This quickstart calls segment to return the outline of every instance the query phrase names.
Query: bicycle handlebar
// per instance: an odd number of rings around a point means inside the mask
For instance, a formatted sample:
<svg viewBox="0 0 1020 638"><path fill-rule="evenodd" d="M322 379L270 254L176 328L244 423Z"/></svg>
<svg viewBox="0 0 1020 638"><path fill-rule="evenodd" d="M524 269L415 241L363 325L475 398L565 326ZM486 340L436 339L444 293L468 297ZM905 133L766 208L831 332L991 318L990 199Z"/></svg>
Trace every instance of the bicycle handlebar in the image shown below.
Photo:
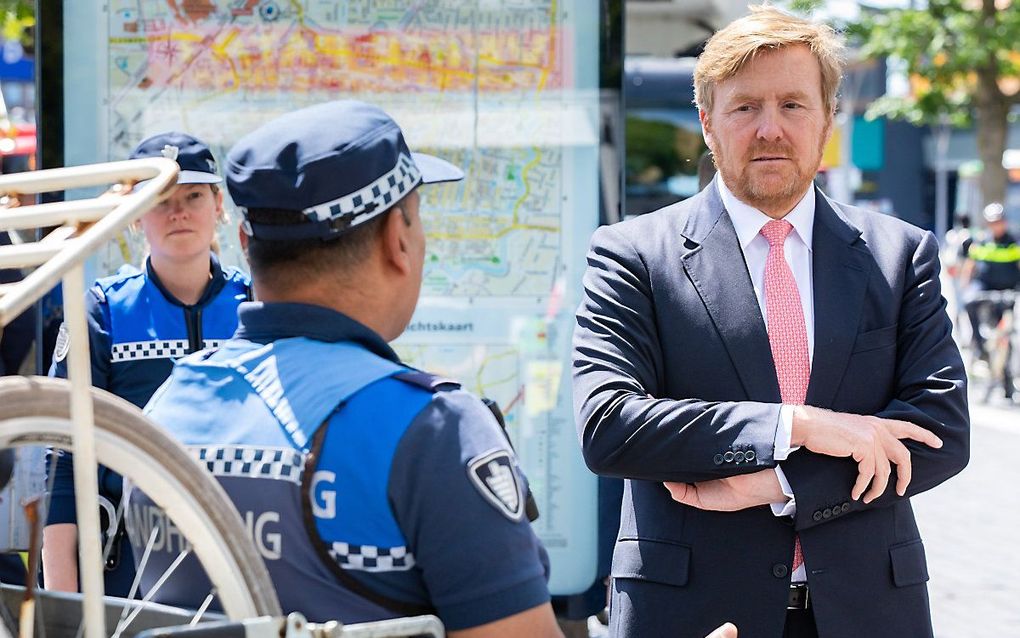
<svg viewBox="0 0 1020 638"><path fill-rule="evenodd" d="M79 265L168 194L169 187L175 184L179 168L176 162L165 158L141 159L73 167L52 169L0 176L0 195L30 194L122 183L146 182L127 194L106 194L95 198L14 208L0 212L0 230L39 228L55 225L60 227L39 241L18 245L0 247L0 267L38 267L18 283L5 285L0 291L0 326L4 326L53 288L67 272Z"/></svg>
<svg viewBox="0 0 1020 638"><path fill-rule="evenodd" d="M1016 302L1020 297L1020 290L1014 289L1004 289L1002 290L987 290L974 293L973 300L978 301L986 301L998 303L1004 303L1011 304Z"/></svg>

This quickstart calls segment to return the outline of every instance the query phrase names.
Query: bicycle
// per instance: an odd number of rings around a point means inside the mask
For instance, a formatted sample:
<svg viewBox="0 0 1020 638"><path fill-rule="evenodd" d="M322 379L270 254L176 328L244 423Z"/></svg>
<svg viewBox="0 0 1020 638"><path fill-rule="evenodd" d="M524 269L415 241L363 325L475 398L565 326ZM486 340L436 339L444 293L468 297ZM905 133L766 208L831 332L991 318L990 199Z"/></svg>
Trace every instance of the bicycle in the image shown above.
<svg viewBox="0 0 1020 638"><path fill-rule="evenodd" d="M218 625L197 625L215 595L228 621L275 623L289 635L380 636L444 635L439 619L427 617L345 626L337 622L309 626L297 613L283 618L274 587L242 520L218 482L181 446L128 402L91 386L85 307L84 261L173 190L179 166L169 159L154 158L0 176L0 194L10 196L116 184L104 196L8 209L0 215L0 231L51 228L41 240L0 248L0 267L36 268L20 282L0 286L0 329L62 280L69 343L67 380L41 377L8 377L0 380L0 448L39 444L73 451L79 533L80 595L36 591L31 578L17 621L22 636L32 636L36 612L35 599L60 609L59 618L46 620L41 612L40 629L55 635L72 635L76 622L86 638L106 638L111 620L115 621L114 638L159 626L189 624L198 632L216 633ZM96 463L105 464L152 498L188 543L182 556L194 552L214 587L198 612L150 604L151 590L141 601L103 597L102 565ZM11 619L0 618L0 636L9 635ZM20 596L21 591L4 585L4 597ZM154 530L148 539L151 546L159 530Z"/></svg>
<svg viewBox="0 0 1020 638"><path fill-rule="evenodd" d="M974 353L977 358L984 356L988 364L989 378L985 390L984 402L988 403L997 389L1001 389L1006 399L1011 401L1015 397L1018 389L1016 384L1020 375L1020 322L1017 317L1020 312L1020 290L999 290L985 291L975 294L974 300L983 302L982 313L983 318L992 317L989 321L982 320L979 326L994 325L988 334L984 334L985 352Z"/></svg>

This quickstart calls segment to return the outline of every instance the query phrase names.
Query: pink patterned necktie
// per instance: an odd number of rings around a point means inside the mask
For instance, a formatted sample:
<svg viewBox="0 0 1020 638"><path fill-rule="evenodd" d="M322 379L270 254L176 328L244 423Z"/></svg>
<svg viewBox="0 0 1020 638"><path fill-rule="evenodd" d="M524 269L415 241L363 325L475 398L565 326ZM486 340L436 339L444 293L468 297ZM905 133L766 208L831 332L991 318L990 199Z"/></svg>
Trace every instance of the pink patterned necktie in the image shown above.
<svg viewBox="0 0 1020 638"><path fill-rule="evenodd" d="M786 220L771 220L760 231L770 245L765 270L765 293L767 321L767 330L783 403L789 405L799 405L805 402L810 373L810 364L806 326L799 291L792 271L784 256L784 241L794 227ZM804 562L798 535L795 539L793 570L797 570Z"/></svg>

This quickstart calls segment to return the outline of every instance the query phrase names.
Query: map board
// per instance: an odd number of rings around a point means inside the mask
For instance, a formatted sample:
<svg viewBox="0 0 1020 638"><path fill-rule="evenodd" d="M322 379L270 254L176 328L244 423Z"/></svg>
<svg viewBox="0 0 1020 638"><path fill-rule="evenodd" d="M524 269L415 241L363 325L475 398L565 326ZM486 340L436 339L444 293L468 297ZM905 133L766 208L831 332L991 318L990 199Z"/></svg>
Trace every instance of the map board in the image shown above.
<svg viewBox="0 0 1020 638"><path fill-rule="evenodd" d="M323 101L352 97L379 104L399 122L412 149L437 154L465 169L464 181L422 188L422 208L428 244L421 303L406 333L393 345L413 365L460 380L469 390L493 399L501 406L542 514L534 527L551 555L551 591L564 595L585 590L595 579L596 480L583 466L575 432L570 391L570 343L588 239L600 220L600 56L606 37L600 4L582 0L109 0L99 3L64 0L63 13L63 163L70 165L123 158L145 136L172 129L187 131L210 144L219 161L238 138L276 115ZM145 258L142 238L125 235L91 264L95 276L111 272L124 262L139 263ZM236 216L220 232L223 262L245 268L236 240Z"/></svg>

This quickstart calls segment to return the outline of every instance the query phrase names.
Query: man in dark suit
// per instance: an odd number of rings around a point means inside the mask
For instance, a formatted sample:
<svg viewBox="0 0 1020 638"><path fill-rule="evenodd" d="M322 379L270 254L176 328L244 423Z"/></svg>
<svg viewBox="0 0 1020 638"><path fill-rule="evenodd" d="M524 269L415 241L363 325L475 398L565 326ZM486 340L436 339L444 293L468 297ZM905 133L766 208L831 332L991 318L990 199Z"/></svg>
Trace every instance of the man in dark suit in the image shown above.
<svg viewBox="0 0 1020 638"><path fill-rule="evenodd" d="M908 498L957 474L969 460L969 428L964 371L939 288L937 245L932 235L891 217L832 202L811 183L830 133L841 70L841 46L832 31L769 8L752 8L752 13L717 33L705 48L695 73L696 95L706 139L720 174L692 199L598 231L592 240L574 340L574 394L585 461L598 474L626 478L621 525L612 567L611 633L627 637L701 637L726 620L736 623L741 637L820 636L824 638L931 637L925 554Z"/></svg>

